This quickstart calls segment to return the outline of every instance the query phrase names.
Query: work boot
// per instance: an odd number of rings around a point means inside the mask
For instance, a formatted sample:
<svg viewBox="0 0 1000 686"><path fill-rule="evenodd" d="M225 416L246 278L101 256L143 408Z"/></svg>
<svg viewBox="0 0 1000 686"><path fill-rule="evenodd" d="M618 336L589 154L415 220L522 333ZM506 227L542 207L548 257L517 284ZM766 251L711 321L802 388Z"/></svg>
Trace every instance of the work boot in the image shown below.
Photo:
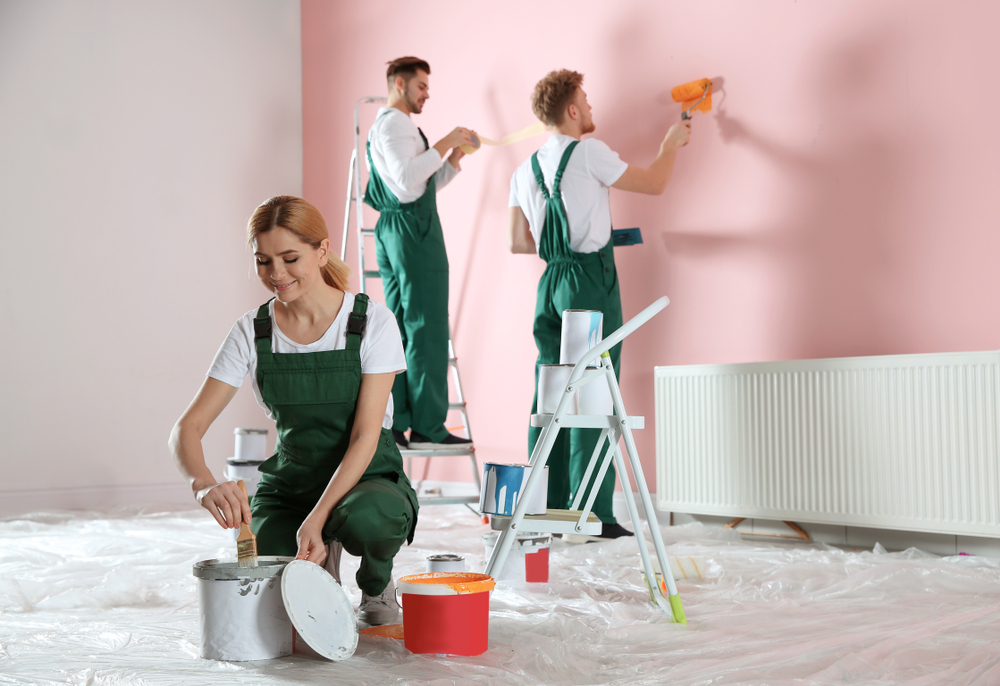
<svg viewBox="0 0 1000 686"><path fill-rule="evenodd" d="M404 450L409 448L409 443L405 434L403 431L392 429L391 431L396 444L399 449Z"/></svg>
<svg viewBox="0 0 1000 686"><path fill-rule="evenodd" d="M474 447L472 440L449 434L440 441L435 442L415 431L411 431L409 443L409 448L415 450L467 449L470 449Z"/></svg>
<svg viewBox="0 0 1000 686"><path fill-rule="evenodd" d="M327 545L328 553L324 567L331 575L339 585L342 585L339 570L340 559L342 554L343 548L342 544L338 541L333 541Z"/></svg>
<svg viewBox="0 0 1000 686"><path fill-rule="evenodd" d="M384 625L396 622L400 609L396 599L395 586L393 581L390 577L389 583L379 596L370 596L363 592L358 614L359 620L372 626Z"/></svg>

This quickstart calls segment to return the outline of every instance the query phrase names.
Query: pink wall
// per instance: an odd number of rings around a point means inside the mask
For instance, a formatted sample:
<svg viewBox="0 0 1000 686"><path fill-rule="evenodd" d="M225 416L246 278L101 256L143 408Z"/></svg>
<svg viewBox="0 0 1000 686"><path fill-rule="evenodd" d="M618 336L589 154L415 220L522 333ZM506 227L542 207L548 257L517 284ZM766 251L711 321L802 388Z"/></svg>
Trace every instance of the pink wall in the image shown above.
<svg viewBox="0 0 1000 686"><path fill-rule="evenodd" d="M615 226L641 226L645 245L616 250L626 319L664 293L673 304L625 343L622 385L629 412L647 415L649 428L636 434L650 485L655 483L652 374L654 365L737 362L835 356L989 349L1000 348L1000 321L992 313L1000 287L1000 238L991 200L1000 180L996 65L1000 63L997 4L983 1L700 2L586 1L498 5L448 1L400 4L383 0L356 4L303 0L304 192L328 216L333 237L339 240L355 99L384 92L384 62L396 56L416 53L432 64L431 99L417 122L433 142L457 124L496 138L533 122L528 97L535 82L549 69L565 67L582 71L600 136L629 163L647 165L680 108L669 99L670 87L701 77L724 77L712 114L696 116L691 144L679 154L675 178L662 198L611 193ZM451 317L480 458L498 461L526 460L525 428L532 392L533 343L531 329L536 284L544 264L536 257L508 255L505 244L508 185L512 170L545 140L543 136L505 149L485 149L464 161L462 175L438 195L451 264ZM467 469L432 469L431 478L467 478ZM374 110L368 110L361 127L365 133Z"/></svg>

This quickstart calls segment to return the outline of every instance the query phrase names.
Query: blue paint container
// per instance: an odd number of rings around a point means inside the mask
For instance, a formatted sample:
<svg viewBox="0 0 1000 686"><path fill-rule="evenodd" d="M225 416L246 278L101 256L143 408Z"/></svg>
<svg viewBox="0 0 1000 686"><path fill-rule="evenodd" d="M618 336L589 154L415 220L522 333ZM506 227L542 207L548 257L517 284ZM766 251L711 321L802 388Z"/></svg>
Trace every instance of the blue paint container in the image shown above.
<svg viewBox="0 0 1000 686"><path fill-rule="evenodd" d="M485 463L480 502L480 513L503 516L511 516L530 475L532 469L529 465ZM541 482L537 487L528 508L527 514L545 514L546 510L548 469L546 465Z"/></svg>

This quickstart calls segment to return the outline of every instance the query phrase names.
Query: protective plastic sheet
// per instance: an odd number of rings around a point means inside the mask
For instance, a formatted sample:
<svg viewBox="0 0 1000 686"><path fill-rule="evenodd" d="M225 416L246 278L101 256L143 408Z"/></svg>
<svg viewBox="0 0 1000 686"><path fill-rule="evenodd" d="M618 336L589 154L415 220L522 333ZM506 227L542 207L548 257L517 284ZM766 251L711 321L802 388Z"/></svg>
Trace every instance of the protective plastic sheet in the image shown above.
<svg viewBox="0 0 1000 686"><path fill-rule="evenodd" d="M914 549L901 553L846 551L821 545L742 541L737 533L695 524L662 529L670 554L705 557L707 579L678 581L690 625L676 626L649 604L634 540L572 546L556 540L551 549L551 584L500 584L491 598L489 652L471 659L411 655L398 640L362 636L355 657L337 664L296 656L255 663L223 663L200 659L197 597L191 567L198 560L233 555L233 545L203 510L148 514L135 510L110 513L50 513L0 520L0 683L63 684L691 684L898 684L935 685L1000 684L1000 561L966 556L939 558ZM415 543L398 556L396 575L423 572L427 554L453 552L481 561L483 525L464 507L424 507ZM355 607L361 596L352 578L358 561L345 556L342 576Z"/></svg>

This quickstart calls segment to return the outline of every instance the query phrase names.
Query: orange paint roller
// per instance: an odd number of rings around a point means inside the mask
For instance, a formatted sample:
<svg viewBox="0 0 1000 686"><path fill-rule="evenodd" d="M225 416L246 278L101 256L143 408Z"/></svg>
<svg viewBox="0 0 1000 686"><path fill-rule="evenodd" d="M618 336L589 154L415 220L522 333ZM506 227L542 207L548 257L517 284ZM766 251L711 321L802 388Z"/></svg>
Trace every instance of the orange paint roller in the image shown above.
<svg viewBox="0 0 1000 686"><path fill-rule="evenodd" d="M691 112L695 110L706 112L711 111L712 80L705 78L675 87L671 92L671 96L674 101L682 103L682 120L691 119Z"/></svg>

